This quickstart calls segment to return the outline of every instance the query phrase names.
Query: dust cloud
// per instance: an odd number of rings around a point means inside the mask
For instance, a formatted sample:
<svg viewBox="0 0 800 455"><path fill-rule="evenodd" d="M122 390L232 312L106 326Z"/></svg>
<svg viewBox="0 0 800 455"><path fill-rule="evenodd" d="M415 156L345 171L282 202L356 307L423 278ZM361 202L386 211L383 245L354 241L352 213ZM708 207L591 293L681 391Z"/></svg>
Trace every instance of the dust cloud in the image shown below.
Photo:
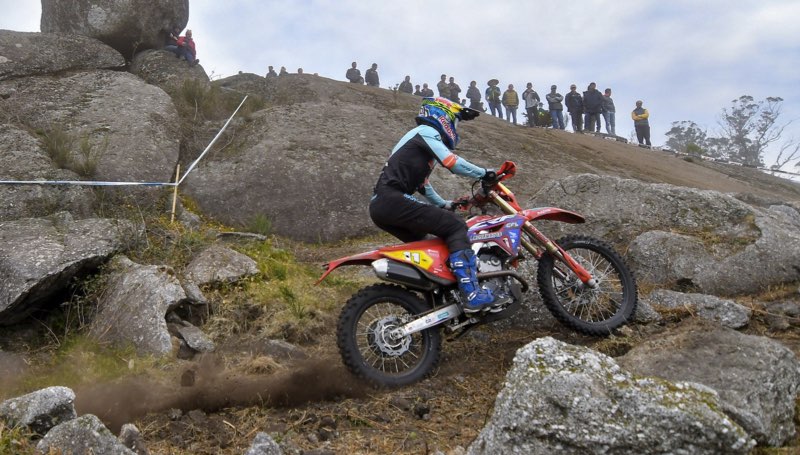
<svg viewBox="0 0 800 455"><path fill-rule="evenodd" d="M230 407L264 406L271 407L291 407L310 402L363 397L368 393L369 387L349 374L338 359L311 359L296 364L290 371L264 376L248 375L226 371L219 360L213 357L205 357L170 383L144 376L131 377L115 382L83 386L75 389L76 397L75 407L79 415L90 413L96 415L114 432L118 432L121 426L147 414L175 408L185 411L196 409L211 412Z"/></svg>

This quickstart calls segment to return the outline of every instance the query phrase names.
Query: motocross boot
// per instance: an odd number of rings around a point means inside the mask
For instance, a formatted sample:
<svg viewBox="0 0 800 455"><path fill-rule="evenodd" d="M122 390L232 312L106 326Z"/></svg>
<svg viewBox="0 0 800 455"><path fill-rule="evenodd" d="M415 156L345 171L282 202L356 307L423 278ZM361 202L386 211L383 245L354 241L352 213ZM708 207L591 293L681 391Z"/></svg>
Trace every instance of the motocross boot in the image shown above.
<svg viewBox="0 0 800 455"><path fill-rule="evenodd" d="M476 313L493 305L495 300L491 290L482 288L479 284L477 277L477 269L476 258L473 251L469 249L465 249L450 254L448 258L451 270L458 280L458 287L467 301L463 305L464 313Z"/></svg>

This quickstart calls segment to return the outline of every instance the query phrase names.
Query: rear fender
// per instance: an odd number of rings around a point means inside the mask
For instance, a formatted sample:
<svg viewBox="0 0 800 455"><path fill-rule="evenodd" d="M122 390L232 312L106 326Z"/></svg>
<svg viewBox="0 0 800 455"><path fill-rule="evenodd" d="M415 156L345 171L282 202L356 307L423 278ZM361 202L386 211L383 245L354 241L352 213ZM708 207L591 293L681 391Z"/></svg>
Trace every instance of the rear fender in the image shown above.
<svg viewBox="0 0 800 455"><path fill-rule="evenodd" d="M394 260L410 264L432 277L437 277L441 280L448 281L455 279L447 266L448 250L444 241L440 237L413 242L390 246L334 260L323 265L324 273L316 283L320 283L334 270L342 266L350 266L354 265L369 266L374 261L385 257Z"/></svg>
<svg viewBox="0 0 800 455"><path fill-rule="evenodd" d="M580 214L555 207L541 207L539 208L528 209L522 211L522 215L529 221L538 220L550 220L574 224L585 223L585 218Z"/></svg>
<svg viewBox="0 0 800 455"><path fill-rule="evenodd" d="M323 265L324 273L315 284L318 284L322 281L332 272L336 269L342 266L348 266L357 265L368 266L374 261L383 257L383 255L378 249L334 260Z"/></svg>

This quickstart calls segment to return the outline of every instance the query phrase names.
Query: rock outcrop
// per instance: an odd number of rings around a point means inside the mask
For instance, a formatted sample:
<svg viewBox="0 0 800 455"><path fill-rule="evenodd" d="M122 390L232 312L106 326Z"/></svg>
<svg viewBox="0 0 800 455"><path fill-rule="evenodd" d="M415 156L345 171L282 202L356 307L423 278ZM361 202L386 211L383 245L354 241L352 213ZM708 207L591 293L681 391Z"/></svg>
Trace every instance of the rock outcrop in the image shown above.
<svg viewBox="0 0 800 455"><path fill-rule="evenodd" d="M14 78L52 74L68 70L111 69L124 69L125 61L119 52L97 40L83 36L63 34L17 32L0 29L0 81Z"/></svg>
<svg viewBox="0 0 800 455"><path fill-rule="evenodd" d="M42 453L50 453L57 450L62 453L85 454L104 454L127 455L135 455L137 454L128 448L113 435L97 417L91 414L87 414L80 417L60 424L49 431L39 442L36 447Z"/></svg>
<svg viewBox="0 0 800 455"><path fill-rule="evenodd" d="M71 284L73 279L95 271L115 253L131 246L130 241L135 241L138 230L130 223L104 219L91 219L75 220L66 211L48 218L31 218L5 222L0 222L0 324L11 324L22 319L40 306L50 303L50 298Z"/></svg>
<svg viewBox="0 0 800 455"><path fill-rule="evenodd" d="M243 142L236 153L208 157L186 180L186 192L195 199L203 212L232 226L247 226L258 217L269 218L274 233L310 242L331 241L377 231L367 214L367 207L376 178L393 143L404 133L405 127L394 120L399 113L373 106L338 103L307 102L299 104L274 106L253 114L242 137ZM315 124L316 135L305 134L295 128L300 121ZM355 123L362 124L357 130L340 126ZM295 179L299 174L303 176L302 182ZM330 115L335 108L336 116ZM407 108L400 111L405 115Z"/></svg>
<svg viewBox="0 0 800 455"><path fill-rule="evenodd" d="M671 381L689 381L702 384L715 390L719 396L720 408L761 444L780 447L794 436L795 401L800 385L800 363L792 351L778 342L765 337L746 335L733 330L706 323L688 322L650 339L634 348L618 360L620 365L638 375L654 376Z"/></svg>
<svg viewBox="0 0 800 455"><path fill-rule="evenodd" d="M172 352L172 343L165 318L168 311L186 299L186 295L177 278L171 268L162 266L136 264L125 257L117 257L113 264L117 271L109 278L108 290L98 304L98 313L91 325L90 332L97 341L117 343L122 346L132 344L140 354L149 354L162 356Z"/></svg>
<svg viewBox="0 0 800 455"><path fill-rule="evenodd" d="M209 77L200 65L189 66L188 62L182 59L178 59L174 53L162 50L147 50L136 54L131 63L129 71L148 83L159 87L169 92L179 88L188 81L195 81L201 84L209 84Z"/></svg>
<svg viewBox="0 0 800 455"><path fill-rule="evenodd" d="M579 232L611 240L624 245L631 244L627 255L641 280L660 286L677 286L704 294L731 295L759 292L771 286L800 281L800 215L796 209L788 205L775 206L764 209L749 205L731 196L714 191L704 191L664 184L649 184L636 180L584 174L553 181L544 186L527 205L537 205L536 201L545 200L552 205L578 211L587 218L587 223L580 225L552 224L547 232L556 235Z"/></svg>
<svg viewBox="0 0 800 455"><path fill-rule="evenodd" d="M29 77L0 82L0 88L13 89L13 94L0 102L0 110L11 112L18 123L42 131L45 135L61 132L74 141L69 153L72 158L88 165L91 170L87 176L95 180L122 181L167 182L172 180L179 153L177 113L171 99L163 90L147 84L133 74L99 70L68 73L57 77L51 76Z"/></svg>
<svg viewBox="0 0 800 455"><path fill-rule="evenodd" d="M129 59L137 52L142 50L163 47L167 33L173 26L186 27L189 15L189 0L42 0L41 32L61 33L82 35L95 38L107 44Z"/></svg>
<svg viewBox="0 0 800 455"><path fill-rule="evenodd" d="M74 407L75 395L71 389L64 387L49 387L18 397L0 403L0 418L13 426L22 425L39 434L44 436L51 428L78 417Z"/></svg>
<svg viewBox="0 0 800 455"><path fill-rule="evenodd" d="M469 448L467 454L578 454L582 455L616 453L642 454L647 453L746 454L755 444L741 427L721 411L719 398L713 390L688 382L673 383L654 378L634 376L620 368L611 358L582 347L572 346L546 336L529 344L517 352L503 388L497 398L493 414L489 422Z"/></svg>
<svg viewBox="0 0 800 455"><path fill-rule="evenodd" d="M84 218L92 215L93 194L88 188L75 186L29 185L0 185L0 222L26 218L47 216L59 211L68 211L77 217ZM42 148L36 138L27 131L13 125L0 123L0 162L4 163L0 169L0 180L24 181L29 180L79 180L79 176L72 171L64 169L55 169L52 160Z"/></svg>

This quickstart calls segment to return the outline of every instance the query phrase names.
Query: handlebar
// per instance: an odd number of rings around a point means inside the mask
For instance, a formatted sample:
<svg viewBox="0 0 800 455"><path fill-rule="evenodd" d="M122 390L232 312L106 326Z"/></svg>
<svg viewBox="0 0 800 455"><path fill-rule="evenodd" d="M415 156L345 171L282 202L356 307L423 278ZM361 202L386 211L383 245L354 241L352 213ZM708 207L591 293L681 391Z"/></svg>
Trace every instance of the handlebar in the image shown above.
<svg viewBox="0 0 800 455"><path fill-rule="evenodd" d="M473 185L473 190L471 195L460 198L452 203L452 208L455 210L468 211L472 206L482 208L492 200L488 197L491 191L499 193L502 198L516 205L516 200L514 195L508 189L503 186L498 186L499 182L512 178L516 172L516 164L511 161L505 161L497 171L488 170L485 176L483 177ZM480 182L480 188L475 191L475 186Z"/></svg>

